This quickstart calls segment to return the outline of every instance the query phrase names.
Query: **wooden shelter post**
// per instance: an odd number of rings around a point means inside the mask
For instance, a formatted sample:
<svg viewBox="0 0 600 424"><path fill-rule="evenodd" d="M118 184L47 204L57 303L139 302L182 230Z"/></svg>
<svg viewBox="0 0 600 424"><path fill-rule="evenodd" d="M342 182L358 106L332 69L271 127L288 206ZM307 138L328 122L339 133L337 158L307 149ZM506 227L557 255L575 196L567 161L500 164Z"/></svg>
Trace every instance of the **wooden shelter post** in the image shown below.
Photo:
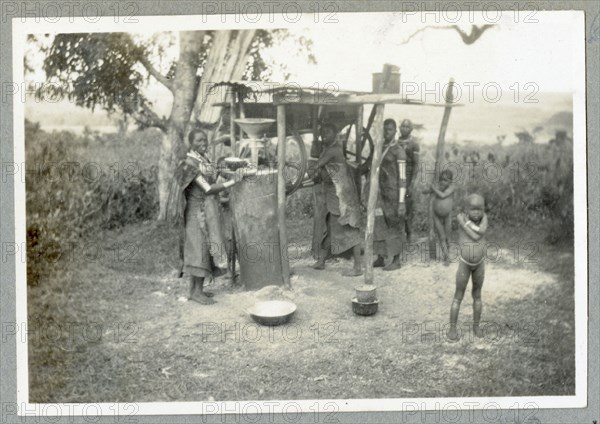
<svg viewBox="0 0 600 424"><path fill-rule="evenodd" d="M281 104L277 106L277 123L278 145L277 151L278 155L277 159L278 163L277 176L277 201L278 211L277 211L279 231L279 240L280 244L283 282L286 287L291 288L290 281L290 274L288 258L288 249L286 223L286 185L284 171L286 152L286 106Z"/></svg>
<svg viewBox="0 0 600 424"><path fill-rule="evenodd" d="M374 102L373 108L370 114L366 130L368 134L373 127L372 137L374 146L373 158L371 165L369 191L369 195L367 203L367 223L365 235L365 284L369 285L373 284L373 264L372 260L373 254L374 229L375 221L375 213L379 191L379 175L384 141L383 130L383 121L385 104ZM373 90L377 93L385 93L389 87L391 80L391 76L396 67L392 65L386 64L383 67L382 76L378 86L375 86L375 80Z"/></svg>
<svg viewBox="0 0 600 424"><path fill-rule="evenodd" d="M356 160L359 166L362 162L362 152L363 144L362 146L363 124L363 120L364 106L359 104L358 110L357 117L355 125L356 125L355 132L355 148Z"/></svg>
<svg viewBox="0 0 600 424"><path fill-rule="evenodd" d="M318 137L318 128L319 106L315 105L314 104L311 108L311 127L313 136L313 140L312 143L315 144Z"/></svg>
<svg viewBox="0 0 600 424"><path fill-rule="evenodd" d="M371 166L370 179L370 186L367 207L367 222L365 236L365 253L364 257L365 263L365 284L373 284L373 264L372 260L375 218L375 213L379 191L379 174L382 157L383 139L382 133L384 109L384 104L375 104L373 107L374 113L372 113L373 119L371 122L374 126L373 133L374 152Z"/></svg>
<svg viewBox="0 0 600 424"><path fill-rule="evenodd" d="M239 118L245 118L244 96L243 90L239 90L237 94L237 101L239 112ZM239 137L240 141L242 140L243 136L243 131L241 127L239 129Z"/></svg>
<svg viewBox="0 0 600 424"><path fill-rule="evenodd" d="M230 94L230 140L231 148L233 152L234 156L238 156L238 145L236 141L235 130L236 108L236 95L232 88L232 92ZM240 134L240 143L242 137Z"/></svg>
<svg viewBox="0 0 600 424"><path fill-rule="evenodd" d="M453 95L454 78L450 78L445 97L446 103L437 142L435 160L433 182L434 184L438 182L439 178L439 169L443 160L444 152L445 136L454 100ZM435 194L431 192L429 200L429 253L430 259L434 260L437 259L437 250L436 239L433 220L433 211L432 207Z"/></svg>
<svg viewBox="0 0 600 424"><path fill-rule="evenodd" d="M362 177L360 171L360 166L362 163L362 152L363 146L362 142L363 128L363 120L364 106L359 104L355 126L355 159L358 166L355 182L356 182L356 188L359 199L361 199L361 195L362 187L361 188Z"/></svg>

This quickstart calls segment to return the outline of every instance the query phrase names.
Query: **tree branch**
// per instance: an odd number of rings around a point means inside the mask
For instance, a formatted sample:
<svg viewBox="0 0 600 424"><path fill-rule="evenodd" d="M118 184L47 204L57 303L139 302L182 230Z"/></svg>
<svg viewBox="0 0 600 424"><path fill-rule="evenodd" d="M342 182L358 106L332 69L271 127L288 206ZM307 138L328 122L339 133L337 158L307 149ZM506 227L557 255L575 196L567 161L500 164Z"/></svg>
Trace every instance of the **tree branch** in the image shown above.
<svg viewBox="0 0 600 424"><path fill-rule="evenodd" d="M399 45L403 45L408 44L409 41L417 35L422 32L429 28L437 28L439 27L425 26L427 27L423 27L414 32L407 38L401 42L400 41ZM443 27L446 28L448 27Z"/></svg>
<svg viewBox="0 0 600 424"><path fill-rule="evenodd" d="M161 118L144 102L139 102L138 104L139 108L138 108L129 112L131 116L135 121L143 126L150 127L156 127L160 129L166 133L168 130L168 121L165 117Z"/></svg>
<svg viewBox="0 0 600 424"><path fill-rule="evenodd" d="M152 76L158 81L165 86L171 91L173 91L173 86L172 81L160 73L151 63L145 55L139 55L138 60L145 68L150 74Z"/></svg>
<svg viewBox="0 0 600 424"><path fill-rule="evenodd" d="M491 24L487 24L480 27L473 25L472 26L470 34L468 34L461 30L457 25L437 26L426 26L421 28L414 32L407 38L397 45L404 45L408 43L412 38L428 29L445 30L453 30L457 31L461 38L463 42L467 45L473 44L476 40L480 38L484 31L494 26Z"/></svg>

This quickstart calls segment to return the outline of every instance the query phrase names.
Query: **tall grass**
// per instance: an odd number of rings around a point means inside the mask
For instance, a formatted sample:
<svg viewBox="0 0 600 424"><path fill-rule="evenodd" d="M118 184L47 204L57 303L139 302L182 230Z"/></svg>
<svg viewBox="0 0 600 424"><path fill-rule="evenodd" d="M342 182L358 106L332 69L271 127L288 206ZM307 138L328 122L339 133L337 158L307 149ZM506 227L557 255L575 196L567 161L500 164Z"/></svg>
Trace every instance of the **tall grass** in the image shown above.
<svg viewBox="0 0 600 424"><path fill-rule="evenodd" d="M482 147L467 147L451 144L447 146L444 160L440 168L452 171L456 188L454 196L454 215L461 210L466 194L480 193L486 200L486 212L494 226L534 226L545 225L548 230L549 241L570 240L573 235L573 153L571 144L558 145L545 143L524 143L505 146L499 144ZM413 197L415 202L414 231L423 232L428 231L428 217L429 187L432 181L435 162L435 146L423 145L421 149L420 164L416 173ZM311 216L313 208L313 195L311 189L299 189L288 201L288 218L294 219L300 216ZM366 197L361 202L366 205Z"/></svg>
<svg viewBox="0 0 600 424"><path fill-rule="evenodd" d="M158 131L146 130L123 135L86 133L80 136L69 132L45 132L37 125L26 121L26 199L28 254L28 284L37 284L42 275L51 271L69 244L95 235L99 230L121 227L131 223L153 219L158 212L157 165L162 134ZM550 242L571 239L573 234L573 165L572 146L528 143L505 146L473 147L447 146L444 166L455 173L455 213L459 211L465 194L476 192L484 196L491 223L496 226L546 225ZM421 165L416 179L414 232L425 232L428 228L428 194L424 194L430 183L434 160L434 147L422 146ZM295 220L311 216L313 209L312 189L301 189L288 198L288 219Z"/></svg>
<svg viewBox="0 0 600 424"><path fill-rule="evenodd" d="M549 144L528 143L505 146L497 145L481 148L464 148L454 145L448 146L446 156L441 168L453 171L456 187L455 198L455 212L459 211L466 195L472 193L482 194L486 201L486 211L491 221L500 226L510 226L548 224L555 241L572 237L574 220L573 211L573 158L572 145L567 144L560 146ZM416 183L415 199L417 204L415 220L419 230L425 230L427 226L427 195L422 194L431 182L431 175L427 173L434 168L434 148L427 147L422 150L421 157L422 162Z"/></svg>
<svg viewBox="0 0 600 424"><path fill-rule="evenodd" d="M157 181L157 153L161 135L151 130L129 136L124 140L118 140L113 136L82 137L66 131L47 133L34 124L26 122L26 172L25 176L26 196L28 284L37 284L42 275L51 272L62 255L69 250L80 240L92 237L100 230L118 227L131 223L151 219L155 216L158 206Z"/></svg>

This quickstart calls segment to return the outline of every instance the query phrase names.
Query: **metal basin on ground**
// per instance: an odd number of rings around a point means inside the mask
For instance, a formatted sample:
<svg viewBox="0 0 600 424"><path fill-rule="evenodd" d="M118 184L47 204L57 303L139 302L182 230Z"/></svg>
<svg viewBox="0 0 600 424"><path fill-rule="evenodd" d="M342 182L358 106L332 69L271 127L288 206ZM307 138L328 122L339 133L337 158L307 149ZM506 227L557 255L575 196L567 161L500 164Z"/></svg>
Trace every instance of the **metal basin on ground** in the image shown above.
<svg viewBox="0 0 600 424"><path fill-rule="evenodd" d="M273 326L280 325L288 322L295 312L297 307L294 303L289 301L274 300L272 301L262 301L255 304L245 311L251 316L253 320L262 325Z"/></svg>
<svg viewBox="0 0 600 424"><path fill-rule="evenodd" d="M376 287L373 285L363 285L355 288L357 301L361 303L368 303L376 301Z"/></svg>

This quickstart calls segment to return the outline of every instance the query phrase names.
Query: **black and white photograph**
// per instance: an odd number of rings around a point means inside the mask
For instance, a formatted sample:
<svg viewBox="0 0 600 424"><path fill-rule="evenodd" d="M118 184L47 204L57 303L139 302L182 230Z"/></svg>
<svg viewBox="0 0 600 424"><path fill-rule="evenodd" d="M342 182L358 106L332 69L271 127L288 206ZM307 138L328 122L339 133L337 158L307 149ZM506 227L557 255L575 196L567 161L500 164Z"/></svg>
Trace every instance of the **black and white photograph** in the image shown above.
<svg viewBox="0 0 600 424"><path fill-rule="evenodd" d="M19 409L46 415L238 414L281 413L282 422L298 422L302 413L327 423L350 411L403 411L418 423L424 410L436 410L445 421L469 422L466 409L483 409L491 421L533 422L539 409L587 406L588 285L585 20L584 11L546 11L503 4L472 11L442 6L425 12L412 2L393 12L341 12L333 2L314 2L309 13L284 2L285 10L273 14L261 3L237 3L225 12L209 1L202 14L183 16L133 16L127 2L115 3L114 16L45 20L13 20L14 165L2 169L15 183L15 244L1 253L16 257L16 324L1 331L16 338Z"/></svg>

